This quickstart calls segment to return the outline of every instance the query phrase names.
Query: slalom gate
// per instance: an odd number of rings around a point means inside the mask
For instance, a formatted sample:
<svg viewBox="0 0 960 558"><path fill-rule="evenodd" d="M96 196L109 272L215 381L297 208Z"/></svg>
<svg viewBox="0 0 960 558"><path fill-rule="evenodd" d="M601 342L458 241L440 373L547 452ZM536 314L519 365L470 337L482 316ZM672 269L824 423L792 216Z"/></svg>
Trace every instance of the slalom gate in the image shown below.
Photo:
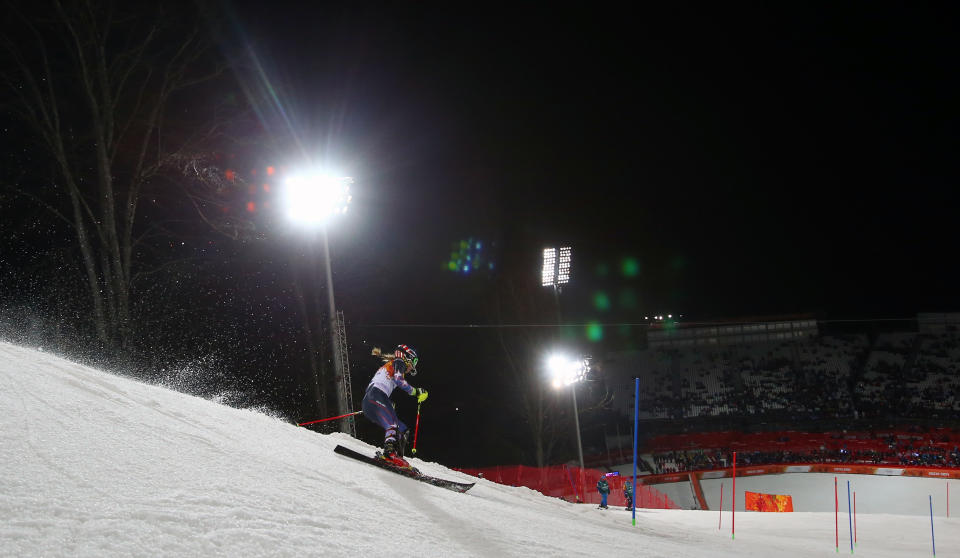
<svg viewBox="0 0 960 558"><path fill-rule="evenodd" d="M808 511L834 512L837 506L834 491L834 480L839 477L841 483L851 482L851 503L841 508L852 507L853 491L857 492L861 514L882 513L916 515L928 513L928 495L932 495L937 514L950 517L950 483L960 480L960 469L913 467L899 467L861 464L811 463L737 466L735 479L737 490L735 500L738 511ZM638 482L654 487L671 498L681 509L721 510L730 510L730 487L733 476L732 468L640 476ZM722 495L725 484L727 496Z"/></svg>
<svg viewBox="0 0 960 558"><path fill-rule="evenodd" d="M626 502L623 492L624 484L632 482L632 477L628 475L607 476L606 472L596 469L583 469L581 474L581 468L563 465L542 467L542 468L519 465L511 465L482 468L457 468L458 471L504 485L530 488L548 496L560 498L567 501L600 504L600 496L596 489L596 482L605 475L611 491L608 497L608 505L612 507L625 507ZM655 509L679 509L678 505L664 493L643 483L643 477L638 477L636 494L634 500L637 508Z"/></svg>

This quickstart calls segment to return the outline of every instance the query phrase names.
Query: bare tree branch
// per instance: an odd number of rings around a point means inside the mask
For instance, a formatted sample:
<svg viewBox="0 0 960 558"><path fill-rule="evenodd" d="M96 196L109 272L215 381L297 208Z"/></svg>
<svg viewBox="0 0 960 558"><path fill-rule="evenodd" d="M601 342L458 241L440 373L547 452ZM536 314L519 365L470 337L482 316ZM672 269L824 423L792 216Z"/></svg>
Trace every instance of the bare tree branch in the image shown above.
<svg viewBox="0 0 960 558"><path fill-rule="evenodd" d="M74 222L53 206L38 197L12 185L8 184L4 184L4 187L14 192L19 195L29 199L45 209L72 228L76 226Z"/></svg>
<svg viewBox="0 0 960 558"><path fill-rule="evenodd" d="M193 122L184 121L173 109L185 90L227 75L198 23L188 29L180 27L180 21L201 21L197 18L146 17L120 3L92 0L50 0L53 10L7 4L8 10L22 25L9 26L1 38L8 61L0 70L0 84L13 104L11 111L29 127L61 176L63 187L34 193L16 184L11 190L24 199L37 204L57 220L71 224L75 231L100 339L106 343L123 348L129 340L130 293L134 278L153 271L135 270L144 260L134 249L145 246L145 240L173 231L151 222L138 231L144 190L173 177L176 188L158 191L176 206L193 206L196 220L207 224L210 229L233 239L249 234L252 223L233 216L209 215L209 207L221 207L225 202L203 192L229 192L224 178L210 165L199 164L214 141L223 142L229 123L217 110ZM207 103L217 90L209 88L196 98ZM13 38L27 36L30 49Z"/></svg>

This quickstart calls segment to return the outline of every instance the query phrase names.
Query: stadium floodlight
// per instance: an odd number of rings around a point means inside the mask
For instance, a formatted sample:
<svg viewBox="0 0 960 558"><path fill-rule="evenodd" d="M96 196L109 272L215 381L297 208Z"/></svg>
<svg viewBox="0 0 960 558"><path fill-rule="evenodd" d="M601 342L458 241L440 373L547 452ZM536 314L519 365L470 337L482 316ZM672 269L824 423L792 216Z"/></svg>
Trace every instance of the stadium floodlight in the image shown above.
<svg viewBox="0 0 960 558"><path fill-rule="evenodd" d="M561 354L554 354L548 358L547 363L548 370L552 379L552 385L558 389L584 380L589 366L589 359L574 359Z"/></svg>
<svg viewBox="0 0 960 558"><path fill-rule="evenodd" d="M542 282L542 286L552 286L555 284L556 270L556 248L545 248L543 252Z"/></svg>
<svg viewBox="0 0 960 558"><path fill-rule="evenodd" d="M569 282L572 256L572 248L568 246L557 249L552 247L544 249L543 254L542 279L542 286L552 286L556 288Z"/></svg>
<svg viewBox="0 0 960 558"><path fill-rule="evenodd" d="M570 270L572 250L571 247L561 247L559 253L558 263L557 284L560 285L568 283L570 278Z"/></svg>
<svg viewBox="0 0 960 558"><path fill-rule="evenodd" d="M327 228L330 216L345 214L351 200L350 186L353 182L353 178L315 171L311 171L291 176L285 182L286 187L283 193L283 201L289 218L296 224L307 227L320 229L322 241L329 310L329 327L331 338L331 347L334 357L335 377L349 379L349 373L338 349L339 338L337 324L337 318ZM349 396L344 381L336 383L338 405L341 412L347 412ZM342 431L356 435L352 421L346 421L341 424Z"/></svg>
<svg viewBox="0 0 960 558"><path fill-rule="evenodd" d="M579 414L576 396L576 384L584 380L589 369L589 358L583 357L578 359L572 358L561 353L556 353L547 358L546 364L548 372L552 379L552 384L555 388L559 389L565 386L571 386L578 454L580 466L580 484L582 489L584 484L583 474L585 469L584 464L579 421Z"/></svg>
<svg viewBox="0 0 960 558"><path fill-rule="evenodd" d="M349 185L353 182L352 178L332 175L319 172L310 172L292 176L286 180L286 187L283 198L287 213L291 220L297 223L307 225L315 225L325 223L330 216L345 213L352 198Z"/></svg>

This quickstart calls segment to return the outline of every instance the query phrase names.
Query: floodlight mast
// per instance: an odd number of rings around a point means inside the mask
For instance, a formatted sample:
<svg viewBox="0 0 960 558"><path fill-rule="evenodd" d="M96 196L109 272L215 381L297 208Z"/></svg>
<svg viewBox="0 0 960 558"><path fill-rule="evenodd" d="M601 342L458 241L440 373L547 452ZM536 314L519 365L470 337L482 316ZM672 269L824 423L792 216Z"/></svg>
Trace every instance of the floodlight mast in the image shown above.
<svg viewBox="0 0 960 558"><path fill-rule="evenodd" d="M334 370L338 409L341 414L351 412L350 403L353 394L347 392L346 386L350 385L349 372L341 356L340 343L346 343L345 339L340 339L338 335L337 318L327 226L332 216L345 214L352 199L348 186L354 182L351 177L339 177L321 173L312 172L307 174L291 176L286 182L285 201L289 217L296 223L319 228L321 232L328 297L329 324L331 339L331 351L334 356ZM341 431L356 436L355 422L352 417L341 423Z"/></svg>
<svg viewBox="0 0 960 558"><path fill-rule="evenodd" d="M555 388L560 389L566 386L570 386L574 413L575 429L580 470L580 488L584 490L584 472L585 468L583 455L578 406L576 395L576 386L583 380L589 367L589 359L581 357L578 361L562 355L552 355L547 362L548 369L553 378L553 384ZM578 500L582 500L581 495L577 495Z"/></svg>
<svg viewBox="0 0 960 558"><path fill-rule="evenodd" d="M581 491L584 487L584 464L579 419L579 414L576 396L576 385L584 378L587 362L584 358L578 362L565 357L553 356L548 362L548 366L554 377L554 385L559 388L565 385L570 385L574 411L575 427L580 470L580 481ZM562 286L569 283L571 274L572 250L571 246L562 246L558 249L554 247L545 248L543 252L542 279L542 286L549 286L553 287L558 328L562 323L559 297ZM577 495L579 501L582 496Z"/></svg>
<svg viewBox="0 0 960 558"><path fill-rule="evenodd" d="M571 387L574 415L576 436L578 453L580 468L580 478L581 490L585 491L584 473L585 469L582 446L579 418L579 414L576 395L576 382Z"/></svg>

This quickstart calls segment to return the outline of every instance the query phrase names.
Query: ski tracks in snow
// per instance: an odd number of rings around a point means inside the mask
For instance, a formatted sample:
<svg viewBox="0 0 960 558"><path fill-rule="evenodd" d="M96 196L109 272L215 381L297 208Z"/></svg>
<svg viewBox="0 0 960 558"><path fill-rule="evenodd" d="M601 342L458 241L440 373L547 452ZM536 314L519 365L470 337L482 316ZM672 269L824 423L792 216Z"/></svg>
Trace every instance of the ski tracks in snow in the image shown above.
<svg viewBox="0 0 960 558"><path fill-rule="evenodd" d="M453 542L463 548L464 555L491 558L510 556L512 549L502 548L495 541L488 538L484 533L489 532L484 526L484 519L470 513L470 499L472 495L468 493L435 494L431 492L428 497L423 491L445 491L441 488L428 485L412 479L401 478L396 480L386 479L397 494L404 499L412 514L423 515L428 523L441 525L446 543ZM416 532L415 538L435 538L439 534ZM385 471L384 474L397 477L395 473ZM443 506L437 505L436 502L443 502ZM443 549L442 543L437 549ZM424 555L432 555L429 551Z"/></svg>

